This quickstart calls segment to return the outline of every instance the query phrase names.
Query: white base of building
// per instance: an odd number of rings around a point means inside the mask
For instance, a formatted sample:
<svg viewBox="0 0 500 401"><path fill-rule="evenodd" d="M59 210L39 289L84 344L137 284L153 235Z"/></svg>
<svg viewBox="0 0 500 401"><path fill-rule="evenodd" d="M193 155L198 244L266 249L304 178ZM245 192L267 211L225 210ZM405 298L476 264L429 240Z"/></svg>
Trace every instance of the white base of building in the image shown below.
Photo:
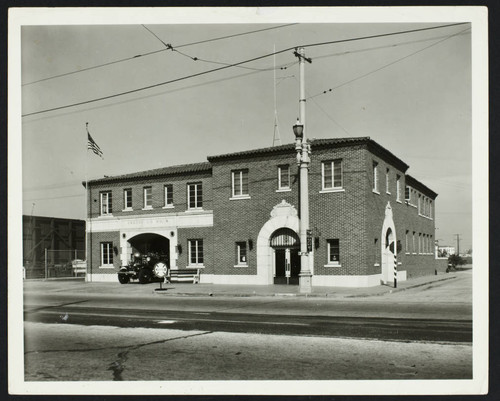
<svg viewBox="0 0 500 401"><path fill-rule="evenodd" d="M93 273L91 274L87 273L86 276L85 281L88 282L114 282L118 283L118 275L116 274L99 274Z"/></svg>
<svg viewBox="0 0 500 401"><path fill-rule="evenodd" d="M377 286L381 284L381 274L376 274L374 275L344 275L340 276L324 275L312 275L312 286L317 287L372 287Z"/></svg>
<svg viewBox="0 0 500 401"><path fill-rule="evenodd" d="M269 285L269 283L265 282L261 276L255 275L214 275L210 274L204 275L202 272L200 275L200 283L220 284L241 285Z"/></svg>

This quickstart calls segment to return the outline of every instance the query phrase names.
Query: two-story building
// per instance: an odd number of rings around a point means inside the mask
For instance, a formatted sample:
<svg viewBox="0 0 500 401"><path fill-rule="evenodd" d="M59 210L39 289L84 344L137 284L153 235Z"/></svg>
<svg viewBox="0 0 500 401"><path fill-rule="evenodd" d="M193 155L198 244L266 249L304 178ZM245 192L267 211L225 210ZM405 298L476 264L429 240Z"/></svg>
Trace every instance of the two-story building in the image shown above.
<svg viewBox="0 0 500 401"><path fill-rule="evenodd" d="M300 268L299 209L299 176L294 144L278 146L208 157L208 162L169 167L88 181L88 244L89 248L88 279L94 281L117 280L117 270L129 261L134 252L161 251L169 254L170 269L201 268L200 281L208 283L249 284L298 283ZM436 193L406 173L410 166L368 137L312 140L309 179L310 226L312 239L311 264L313 286L374 286L384 283L392 283L396 268L398 280L434 273L434 218Z"/></svg>

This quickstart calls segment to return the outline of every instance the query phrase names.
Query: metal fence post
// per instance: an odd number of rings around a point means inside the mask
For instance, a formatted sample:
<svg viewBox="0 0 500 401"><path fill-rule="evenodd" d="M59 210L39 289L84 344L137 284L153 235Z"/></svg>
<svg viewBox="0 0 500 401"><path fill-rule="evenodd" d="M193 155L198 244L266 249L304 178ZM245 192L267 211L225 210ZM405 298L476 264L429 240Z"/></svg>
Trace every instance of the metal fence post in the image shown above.
<svg viewBox="0 0 500 401"><path fill-rule="evenodd" d="M45 250L45 279L49 278L48 277L48 262L47 257L48 259L48 252L46 247Z"/></svg>

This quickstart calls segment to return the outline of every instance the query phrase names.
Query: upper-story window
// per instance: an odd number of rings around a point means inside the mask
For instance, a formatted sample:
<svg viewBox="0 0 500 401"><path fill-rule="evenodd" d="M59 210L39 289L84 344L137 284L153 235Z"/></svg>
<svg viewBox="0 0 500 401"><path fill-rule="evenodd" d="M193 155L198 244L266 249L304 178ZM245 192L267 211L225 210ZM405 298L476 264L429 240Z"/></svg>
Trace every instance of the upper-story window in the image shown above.
<svg viewBox="0 0 500 401"><path fill-rule="evenodd" d="M249 193L248 184L248 169L244 169L242 170L238 170L232 171L232 197L248 197Z"/></svg>
<svg viewBox="0 0 500 401"><path fill-rule="evenodd" d="M112 214L112 192L110 191L100 192L100 213L101 215L105 215Z"/></svg>
<svg viewBox="0 0 500 401"><path fill-rule="evenodd" d="M374 160L372 165L373 175L373 184L372 189L373 191L378 193L379 192L378 181L378 163L375 161Z"/></svg>
<svg viewBox="0 0 500 401"><path fill-rule="evenodd" d="M124 196L124 209L127 210L131 210L132 208L132 190L131 188L127 188L126 190L125 188L123 192Z"/></svg>
<svg viewBox="0 0 500 401"><path fill-rule="evenodd" d="M168 184L164 185L164 207L173 207L173 185L171 184Z"/></svg>
<svg viewBox="0 0 500 401"><path fill-rule="evenodd" d="M153 207L152 202L152 187L148 186L150 187L145 187L143 188L144 200L144 208L148 208L148 209Z"/></svg>
<svg viewBox="0 0 500 401"><path fill-rule="evenodd" d="M280 165L282 166L278 166L278 189L281 190L285 190L290 189L290 170L289 165Z"/></svg>
<svg viewBox="0 0 500 401"><path fill-rule="evenodd" d="M343 179L342 162L341 158L336 160L322 162L322 190L339 189L343 188Z"/></svg>
<svg viewBox="0 0 500 401"><path fill-rule="evenodd" d="M401 177L398 173L398 175L396 175L396 200L400 202L401 202Z"/></svg>
<svg viewBox="0 0 500 401"><path fill-rule="evenodd" d="M386 168L386 193L389 194L390 194L390 185L389 187L390 181L390 172L389 168Z"/></svg>
<svg viewBox="0 0 500 401"><path fill-rule="evenodd" d="M202 182L197 182L199 183L192 183L188 184L188 208L191 209L201 209L203 205Z"/></svg>

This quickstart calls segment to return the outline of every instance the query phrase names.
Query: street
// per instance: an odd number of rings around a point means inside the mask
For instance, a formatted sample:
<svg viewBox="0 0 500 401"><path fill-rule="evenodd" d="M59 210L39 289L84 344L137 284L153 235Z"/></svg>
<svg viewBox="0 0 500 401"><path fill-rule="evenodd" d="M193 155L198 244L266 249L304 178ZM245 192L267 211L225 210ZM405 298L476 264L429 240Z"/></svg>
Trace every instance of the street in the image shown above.
<svg viewBox="0 0 500 401"><path fill-rule="evenodd" d="M41 282L26 286L24 305L25 335L25 380L30 381L104 380L214 380L253 379L265 380L362 379L463 379L472 377L472 305L464 295L470 287L471 274L463 273L454 278L379 296L344 298L273 296L236 297L186 296L164 296L151 290L152 286L119 287L108 283L108 292L88 284ZM446 302L436 302L445 296Z"/></svg>

